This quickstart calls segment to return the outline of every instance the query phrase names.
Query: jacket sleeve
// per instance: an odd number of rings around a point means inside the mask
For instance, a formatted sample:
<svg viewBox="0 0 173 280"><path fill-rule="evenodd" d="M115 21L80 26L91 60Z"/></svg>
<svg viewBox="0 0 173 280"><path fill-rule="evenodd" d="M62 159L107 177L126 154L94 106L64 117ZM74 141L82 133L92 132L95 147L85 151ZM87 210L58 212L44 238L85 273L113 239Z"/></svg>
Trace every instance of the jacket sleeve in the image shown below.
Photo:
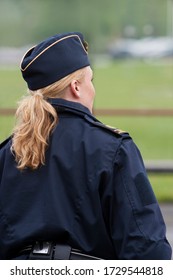
<svg viewBox="0 0 173 280"><path fill-rule="evenodd" d="M164 221L157 201L147 176L141 155L138 149L134 143L130 138L125 138L122 142L116 154L109 182L109 204L109 227L111 236L118 259L159 260L163 259L164 260L171 259L171 248L166 238L166 229Z"/></svg>

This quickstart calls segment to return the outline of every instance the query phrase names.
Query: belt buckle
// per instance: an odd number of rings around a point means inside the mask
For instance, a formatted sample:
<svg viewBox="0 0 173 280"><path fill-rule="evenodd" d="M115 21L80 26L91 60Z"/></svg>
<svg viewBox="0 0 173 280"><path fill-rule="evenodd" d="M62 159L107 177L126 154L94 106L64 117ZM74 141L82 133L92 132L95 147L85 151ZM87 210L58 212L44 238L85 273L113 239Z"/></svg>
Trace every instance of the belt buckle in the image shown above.
<svg viewBox="0 0 173 280"><path fill-rule="evenodd" d="M29 256L29 259L34 260L51 260L53 256L53 244L52 242L42 241L44 242L38 241L40 242L36 242L33 246Z"/></svg>
<svg viewBox="0 0 173 280"><path fill-rule="evenodd" d="M49 255L51 250L51 243L49 242L36 242L36 243L33 247L32 253L35 254L40 254Z"/></svg>

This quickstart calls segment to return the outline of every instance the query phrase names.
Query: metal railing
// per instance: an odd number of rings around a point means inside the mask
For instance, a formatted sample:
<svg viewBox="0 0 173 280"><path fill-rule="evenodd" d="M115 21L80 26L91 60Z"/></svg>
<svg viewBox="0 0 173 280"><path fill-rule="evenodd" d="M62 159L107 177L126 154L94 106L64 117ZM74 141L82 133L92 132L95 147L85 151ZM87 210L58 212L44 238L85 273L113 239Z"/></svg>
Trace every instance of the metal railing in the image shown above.
<svg viewBox="0 0 173 280"><path fill-rule="evenodd" d="M173 175L173 160L149 160L144 162L146 169L147 173L167 174L171 174L172 173Z"/></svg>

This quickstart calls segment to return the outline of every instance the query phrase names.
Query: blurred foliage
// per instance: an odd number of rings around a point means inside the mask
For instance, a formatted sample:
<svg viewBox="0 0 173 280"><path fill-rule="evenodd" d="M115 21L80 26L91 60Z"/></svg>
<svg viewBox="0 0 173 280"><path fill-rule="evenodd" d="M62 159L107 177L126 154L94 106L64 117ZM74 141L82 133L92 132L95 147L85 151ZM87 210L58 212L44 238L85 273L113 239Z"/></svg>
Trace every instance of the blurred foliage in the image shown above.
<svg viewBox="0 0 173 280"><path fill-rule="evenodd" d="M60 32L79 31L83 32L88 41L92 43L92 47L94 51L100 51L104 50L106 43L117 37L125 36L125 30L135 28L135 37L140 37L144 35L144 28L148 26L153 28L153 35L156 36L166 35L166 13L167 11L166 0L147 0L149 1L138 0L68 0L0 0L0 33L1 35L0 46L19 46L29 44L33 44L41 40L46 37Z"/></svg>

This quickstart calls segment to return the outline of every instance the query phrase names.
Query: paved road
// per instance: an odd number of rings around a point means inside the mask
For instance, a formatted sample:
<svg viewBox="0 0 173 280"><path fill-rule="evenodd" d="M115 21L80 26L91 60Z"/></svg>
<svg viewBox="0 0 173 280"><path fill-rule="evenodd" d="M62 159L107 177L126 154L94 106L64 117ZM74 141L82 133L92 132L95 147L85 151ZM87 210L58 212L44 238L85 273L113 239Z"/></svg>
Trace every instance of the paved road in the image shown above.
<svg viewBox="0 0 173 280"><path fill-rule="evenodd" d="M167 238L169 242L172 247L173 250L173 203L171 204L160 204L161 210L167 227ZM173 259L173 256L172 257Z"/></svg>

